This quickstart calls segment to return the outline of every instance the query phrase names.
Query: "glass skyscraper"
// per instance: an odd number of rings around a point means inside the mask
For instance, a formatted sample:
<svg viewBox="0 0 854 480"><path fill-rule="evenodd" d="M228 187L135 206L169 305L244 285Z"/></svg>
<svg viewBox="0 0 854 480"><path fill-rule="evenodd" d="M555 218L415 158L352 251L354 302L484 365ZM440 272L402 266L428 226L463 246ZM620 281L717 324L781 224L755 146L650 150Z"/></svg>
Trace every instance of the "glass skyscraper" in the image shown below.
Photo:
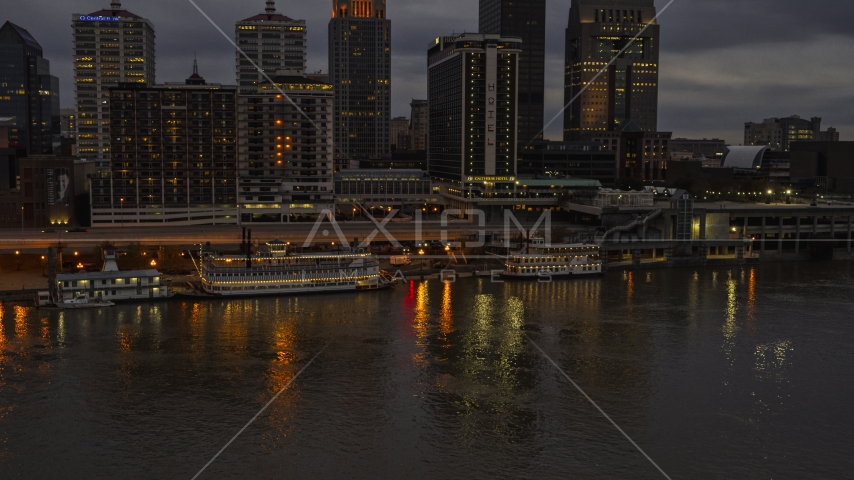
<svg viewBox="0 0 854 480"><path fill-rule="evenodd" d="M334 154L336 171L347 167L349 158L373 157L390 152L391 138L390 134L391 48L391 23L386 17L386 0L333 0L332 20L329 24L329 76L334 88Z"/></svg>
<svg viewBox="0 0 854 480"><path fill-rule="evenodd" d="M574 0L570 9L566 40L565 85L565 103L578 96L564 114L564 140L588 138L601 132L620 131L631 121L644 132L657 131L658 76L659 68L659 25L655 21L644 30L644 26L655 18L656 12L654 0ZM606 70L594 81L595 74L607 66ZM616 60L608 65L616 55ZM638 38L631 42L639 34ZM620 53L628 45L627 49Z"/></svg>
<svg viewBox="0 0 854 480"><path fill-rule="evenodd" d="M26 29L7 21L0 29L0 117L14 117L18 137L10 139L10 143L17 144L31 155L54 153L53 148L54 136L58 139L60 130L59 93L58 79L50 74L49 61L42 56L42 47Z"/></svg>
<svg viewBox="0 0 854 480"><path fill-rule="evenodd" d="M496 34L505 37L517 37L522 39L522 52L519 58L518 124L520 146L524 146L536 138L542 138L541 131L544 124L544 80L546 0L479 0L479 33Z"/></svg>

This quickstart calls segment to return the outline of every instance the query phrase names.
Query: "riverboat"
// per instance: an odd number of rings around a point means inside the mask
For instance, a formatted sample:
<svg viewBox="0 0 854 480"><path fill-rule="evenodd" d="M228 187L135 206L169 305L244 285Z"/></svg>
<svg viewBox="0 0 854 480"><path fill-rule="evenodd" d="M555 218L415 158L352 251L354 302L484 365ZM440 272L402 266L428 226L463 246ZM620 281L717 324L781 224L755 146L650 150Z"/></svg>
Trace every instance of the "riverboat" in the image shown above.
<svg viewBox="0 0 854 480"><path fill-rule="evenodd" d="M274 239L255 253L237 255L203 251L197 264L200 280L196 285L204 294L218 296L242 296L287 295L310 293L378 290L392 287L396 282L394 277L380 269L378 259L371 254L361 251L318 253L294 253L286 243Z"/></svg>
<svg viewBox="0 0 854 480"><path fill-rule="evenodd" d="M72 299L68 299L60 301L54 303L54 306L61 309L88 309L95 308L110 307L116 305L112 302L104 300L99 298L91 299L85 294L81 294Z"/></svg>
<svg viewBox="0 0 854 480"><path fill-rule="evenodd" d="M510 279L531 279L546 280L555 277L598 275L602 273L602 261L600 247L594 244L546 244L544 238L534 238L529 241L521 251L508 255L501 276Z"/></svg>

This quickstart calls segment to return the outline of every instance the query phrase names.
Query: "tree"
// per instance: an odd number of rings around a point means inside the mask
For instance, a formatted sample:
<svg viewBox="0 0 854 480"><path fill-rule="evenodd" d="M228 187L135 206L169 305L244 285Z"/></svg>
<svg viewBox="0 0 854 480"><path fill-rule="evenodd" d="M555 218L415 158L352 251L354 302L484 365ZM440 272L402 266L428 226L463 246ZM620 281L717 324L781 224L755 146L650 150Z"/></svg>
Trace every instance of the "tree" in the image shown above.
<svg viewBox="0 0 854 480"><path fill-rule="evenodd" d="M167 246L160 249L158 255L158 268L165 271L170 270L179 270L183 268L183 262L182 251L179 247L173 246Z"/></svg>
<svg viewBox="0 0 854 480"><path fill-rule="evenodd" d="M128 245L127 250L127 255L122 260L122 269L137 270L145 269L147 264L151 260L147 258L147 252L144 246L138 242L135 242Z"/></svg>

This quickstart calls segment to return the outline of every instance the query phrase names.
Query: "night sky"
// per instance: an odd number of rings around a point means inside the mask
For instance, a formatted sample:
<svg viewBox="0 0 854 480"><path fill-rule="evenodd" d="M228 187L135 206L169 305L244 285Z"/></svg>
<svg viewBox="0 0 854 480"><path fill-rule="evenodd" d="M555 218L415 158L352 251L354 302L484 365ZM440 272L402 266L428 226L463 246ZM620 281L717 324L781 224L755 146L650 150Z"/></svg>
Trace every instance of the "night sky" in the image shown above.
<svg viewBox="0 0 854 480"><path fill-rule="evenodd" d="M674 132L674 137L722 138L735 145L743 142L743 122L792 115L823 117L822 128L837 127L843 140L854 140L854 26L854 2L836 0L677 0L658 19L662 26L659 113L659 130ZM392 116L408 116L411 98L426 98L426 48L437 36L477 30L478 0L388 0L388 17L392 22ZM181 81L191 74L194 51L198 54L200 73L210 82L234 84L234 49L187 0L122 0L123 8L153 21L156 34L157 83ZM88 14L109 6L109 0L2 0L0 17L26 27L42 46L52 73L60 78L62 107L73 106L72 36L71 13ZM548 2L546 69L546 118L551 119L562 107L564 35L571 0L557 0ZM278 12L308 22L308 70L327 70L327 29L332 2L324 0L278 1ZM235 21L263 12L265 0L194 0L225 31L233 37ZM556 121L546 132L547 138L560 139L562 120ZM656 0L659 10L668 1Z"/></svg>

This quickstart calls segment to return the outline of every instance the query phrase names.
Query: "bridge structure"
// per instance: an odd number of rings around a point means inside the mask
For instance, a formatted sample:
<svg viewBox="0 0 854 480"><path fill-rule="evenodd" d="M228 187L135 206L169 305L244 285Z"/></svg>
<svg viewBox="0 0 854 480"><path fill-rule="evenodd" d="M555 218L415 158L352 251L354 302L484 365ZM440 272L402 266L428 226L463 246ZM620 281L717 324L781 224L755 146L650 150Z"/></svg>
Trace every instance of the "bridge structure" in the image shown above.
<svg viewBox="0 0 854 480"><path fill-rule="evenodd" d="M854 205L834 203L814 204L768 204L725 202L696 202L684 192L679 192L668 201L655 201L652 205L603 207L566 202L561 205L566 210L591 219L600 225L596 238L611 263L632 264L655 261L674 263L683 262L705 264L712 260L725 260L741 264L755 258L766 259L791 257L806 258L809 249L818 246L833 250L835 255L851 255L854 224Z"/></svg>

